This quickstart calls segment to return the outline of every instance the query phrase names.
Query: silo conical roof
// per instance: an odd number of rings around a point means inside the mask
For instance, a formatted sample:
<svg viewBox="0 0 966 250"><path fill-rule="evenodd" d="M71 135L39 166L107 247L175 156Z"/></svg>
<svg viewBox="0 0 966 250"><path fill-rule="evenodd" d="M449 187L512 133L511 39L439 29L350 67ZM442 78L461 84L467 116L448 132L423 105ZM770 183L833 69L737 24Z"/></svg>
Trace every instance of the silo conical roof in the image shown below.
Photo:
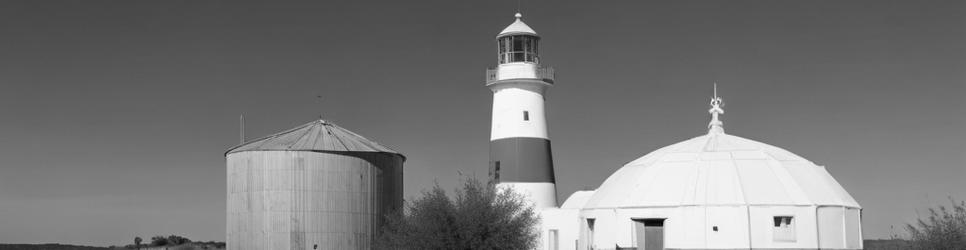
<svg viewBox="0 0 966 250"><path fill-rule="evenodd" d="M403 155L389 148L330 122L319 119L285 131L243 143L228 150L225 154L237 153L247 151L309 151L332 152L378 152Z"/></svg>

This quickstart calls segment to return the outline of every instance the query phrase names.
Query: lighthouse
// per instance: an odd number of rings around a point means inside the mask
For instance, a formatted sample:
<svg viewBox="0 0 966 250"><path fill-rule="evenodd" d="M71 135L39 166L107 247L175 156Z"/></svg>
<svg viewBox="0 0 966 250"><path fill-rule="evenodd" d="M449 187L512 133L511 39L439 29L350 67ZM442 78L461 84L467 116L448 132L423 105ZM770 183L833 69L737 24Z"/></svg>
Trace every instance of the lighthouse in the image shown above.
<svg viewBox="0 0 966 250"><path fill-rule="evenodd" d="M538 52L540 36L521 20L522 14L516 13L516 20L496 36L498 47L498 66L487 70L486 85L493 93L492 122L491 127L489 172L490 180L496 184L498 188L510 188L526 196L536 209L557 207L555 181L550 142L548 135L545 111L545 95L554 82L553 68L541 66Z"/></svg>

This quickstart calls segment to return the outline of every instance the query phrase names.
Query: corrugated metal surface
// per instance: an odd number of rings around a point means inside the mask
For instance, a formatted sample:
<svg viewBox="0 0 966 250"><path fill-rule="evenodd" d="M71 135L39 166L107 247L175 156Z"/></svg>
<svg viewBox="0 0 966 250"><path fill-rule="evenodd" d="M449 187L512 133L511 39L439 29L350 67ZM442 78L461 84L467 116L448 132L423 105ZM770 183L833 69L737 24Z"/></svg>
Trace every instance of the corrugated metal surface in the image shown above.
<svg viewBox="0 0 966 250"><path fill-rule="evenodd" d="M373 238L384 213L402 204L402 156L394 153L368 152L259 151L230 152L226 157L227 165L227 239L228 249L312 249L316 245L321 249L370 249Z"/></svg>
<svg viewBox="0 0 966 250"><path fill-rule="evenodd" d="M315 151L337 151L360 152L382 152L402 155L386 147L327 121L321 120L314 121L289 130L247 142L241 145L229 149L226 155L232 153L248 151L290 150Z"/></svg>

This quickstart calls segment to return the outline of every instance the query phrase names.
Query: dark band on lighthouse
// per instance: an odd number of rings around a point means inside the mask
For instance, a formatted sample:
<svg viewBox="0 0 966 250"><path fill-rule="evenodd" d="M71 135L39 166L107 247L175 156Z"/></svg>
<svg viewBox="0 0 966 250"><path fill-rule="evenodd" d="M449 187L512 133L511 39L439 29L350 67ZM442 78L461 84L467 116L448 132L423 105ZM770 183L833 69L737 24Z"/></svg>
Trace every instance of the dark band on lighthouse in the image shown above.
<svg viewBox="0 0 966 250"><path fill-rule="evenodd" d="M542 138L535 138L517 137L515 138L507 138L495 140L490 142L490 167L489 174L492 180L499 182L555 182L552 159L550 141Z"/></svg>

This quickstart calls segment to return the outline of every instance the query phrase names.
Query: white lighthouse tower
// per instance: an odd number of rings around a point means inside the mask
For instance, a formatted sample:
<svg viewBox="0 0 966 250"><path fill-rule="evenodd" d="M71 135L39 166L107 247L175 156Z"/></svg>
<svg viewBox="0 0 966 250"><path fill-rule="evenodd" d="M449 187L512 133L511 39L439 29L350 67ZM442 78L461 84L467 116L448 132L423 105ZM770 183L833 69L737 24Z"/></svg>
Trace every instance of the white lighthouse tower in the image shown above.
<svg viewBox="0 0 966 250"><path fill-rule="evenodd" d="M555 180L545 112L544 96L553 83L553 68L540 66L538 52L540 38L534 30L520 20L522 14L516 13L516 20L497 35L498 47L498 66L487 70L486 86L494 93L490 145L490 178L500 188L509 187L527 196L537 209L557 207L556 197Z"/></svg>

